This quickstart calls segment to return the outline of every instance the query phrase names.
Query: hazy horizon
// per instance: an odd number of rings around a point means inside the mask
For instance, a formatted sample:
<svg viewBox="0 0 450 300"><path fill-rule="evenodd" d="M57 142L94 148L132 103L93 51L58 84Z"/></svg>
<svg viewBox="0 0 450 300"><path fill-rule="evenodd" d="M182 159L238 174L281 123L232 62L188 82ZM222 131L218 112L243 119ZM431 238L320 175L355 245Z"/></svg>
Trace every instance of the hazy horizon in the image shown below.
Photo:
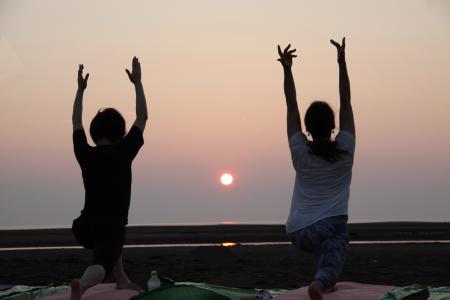
<svg viewBox="0 0 450 300"><path fill-rule="evenodd" d="M349 209L349 220L396 221L450 221L450 2L442 0L426 1L275 1L137 1L130 3L111 1L0 1L0 139L0 227L69 225L82 209L84 196L81 172L73 154L71 112L77 85L76 76L78 64L83 63L90 76L84 100L83 122L86 130L98 108L115 107L125 116L128 130L134 119L134 90L123 69L131 67L131 58L136 55L141 61L143 83L149 105L149 121L144 136L145 144L133 164L133 180L129 224L251 222L285 222L290 207L294 178L286 137L282 68L277 61L276 46L291 43L299 53L293 67L301 116L313 100L320 99L329 102L337 114L339 103L336 51L328 40L347 38L347 58L355 116L357 140ZM226 170L234 175L235 183L229 187L219 185L219 176Z"/></svg>

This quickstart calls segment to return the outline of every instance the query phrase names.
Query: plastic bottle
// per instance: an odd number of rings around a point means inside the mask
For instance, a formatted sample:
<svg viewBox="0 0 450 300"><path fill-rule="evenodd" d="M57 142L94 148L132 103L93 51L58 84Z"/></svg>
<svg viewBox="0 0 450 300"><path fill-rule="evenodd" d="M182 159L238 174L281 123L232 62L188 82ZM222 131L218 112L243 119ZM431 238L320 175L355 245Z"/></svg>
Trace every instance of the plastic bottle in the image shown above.
<svg viewBox="0 0 450 300"><path fill-rule="evenodd" d="M150 291L160 287L161 286L161 282L158 276L157 271L153 271L152 270L151 275L147 283L148 291Z"/></svg>

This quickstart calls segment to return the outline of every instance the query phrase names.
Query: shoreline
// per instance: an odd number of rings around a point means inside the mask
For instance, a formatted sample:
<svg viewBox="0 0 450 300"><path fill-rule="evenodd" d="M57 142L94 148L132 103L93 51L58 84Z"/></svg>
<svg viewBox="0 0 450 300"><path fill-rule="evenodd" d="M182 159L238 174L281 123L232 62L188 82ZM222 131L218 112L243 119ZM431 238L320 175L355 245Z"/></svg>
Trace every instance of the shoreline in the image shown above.
<svg viewBox="0 0 450 300"><path fill-rule="evenodd" d="M291 242L258 242L242 243L227 242L220 244L213 243L195 244L128 244L124 245L123 249L132 249L165 248L169 247L174 248L213 247L225 247L248 246L276 246L291 245ZM402 241L395 240L391 241L349 241L349 245L396 245L400 246L409 245L450 245L450 240L406 240ZM48 250L80 250L85 249L81 246L38 246L34 247L10 247L0 248L0 252L5 251L35 251L39 250L43 251ZM233 245L224 245L226 244L235 244Z"/></svg>

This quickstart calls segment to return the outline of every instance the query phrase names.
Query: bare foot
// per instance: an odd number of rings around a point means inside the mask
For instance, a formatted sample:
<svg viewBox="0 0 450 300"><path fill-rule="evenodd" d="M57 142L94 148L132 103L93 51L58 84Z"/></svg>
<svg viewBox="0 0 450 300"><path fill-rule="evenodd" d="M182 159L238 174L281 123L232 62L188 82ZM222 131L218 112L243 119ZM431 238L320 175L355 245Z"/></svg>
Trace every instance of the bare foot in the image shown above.
<svg viewBox="0 0 450 300"><path fill-rule="evenodd" d="M125 283L117 283L116 285L118 289L125 289L132 290L141 291L142 289L139 285L131 281L129 281Z"/></svg>
<svg viewBox="0 0 450 300"><path fill-rule="evenodd" d="M73 279L71 283L71 300L81 300L81 285L79 279Z"/></svg>
<svg viewBox="0 0 450 300"><path fill-rule="evenodd" d="M322 285L321 283L317 281L313 281L310 285L308 289L308 295L309 295L311 300L323 300L322 293Z"/></svg>

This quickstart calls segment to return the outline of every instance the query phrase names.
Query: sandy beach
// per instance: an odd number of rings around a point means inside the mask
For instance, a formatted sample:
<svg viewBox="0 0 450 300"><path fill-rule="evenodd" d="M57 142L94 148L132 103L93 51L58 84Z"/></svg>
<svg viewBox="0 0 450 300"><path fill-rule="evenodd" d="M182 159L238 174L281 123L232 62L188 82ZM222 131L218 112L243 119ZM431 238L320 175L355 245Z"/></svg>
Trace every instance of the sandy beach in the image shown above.
<svg viewBox="0 0 450 300"><path fill-rule="evenodd" d="M142 285L146 282L151 270L157 270L160 274L178 281L205 282L240 287L277 288L293 288L307 284L313 275L314 257L299 251L290 244L277 245L221 247L218 243L226 241L244 242L288 242L282 225L212 225L210 226L163 226L129 227L127 237L127 244L139 245L150 244L217 243L217 246L200 247L195 245L184 247L167 246L154 248L128 248L124 250L124 261L127 273L131 279ZM399 285L418 283L434 286L450 286L450 243L407 243L403 244L351 244L341 280L376 284ZM52 283L57 285L66 283L80 275L91 259L90 251L81 249L54 249L50 250L9 250L0 252L0 283L39 285ZM375 223L373 224L350 224L351 241L408 240L450 240L450 223ZM40 230L0 230L0 247L76 246L69 229L42 229Z"/></svg>

